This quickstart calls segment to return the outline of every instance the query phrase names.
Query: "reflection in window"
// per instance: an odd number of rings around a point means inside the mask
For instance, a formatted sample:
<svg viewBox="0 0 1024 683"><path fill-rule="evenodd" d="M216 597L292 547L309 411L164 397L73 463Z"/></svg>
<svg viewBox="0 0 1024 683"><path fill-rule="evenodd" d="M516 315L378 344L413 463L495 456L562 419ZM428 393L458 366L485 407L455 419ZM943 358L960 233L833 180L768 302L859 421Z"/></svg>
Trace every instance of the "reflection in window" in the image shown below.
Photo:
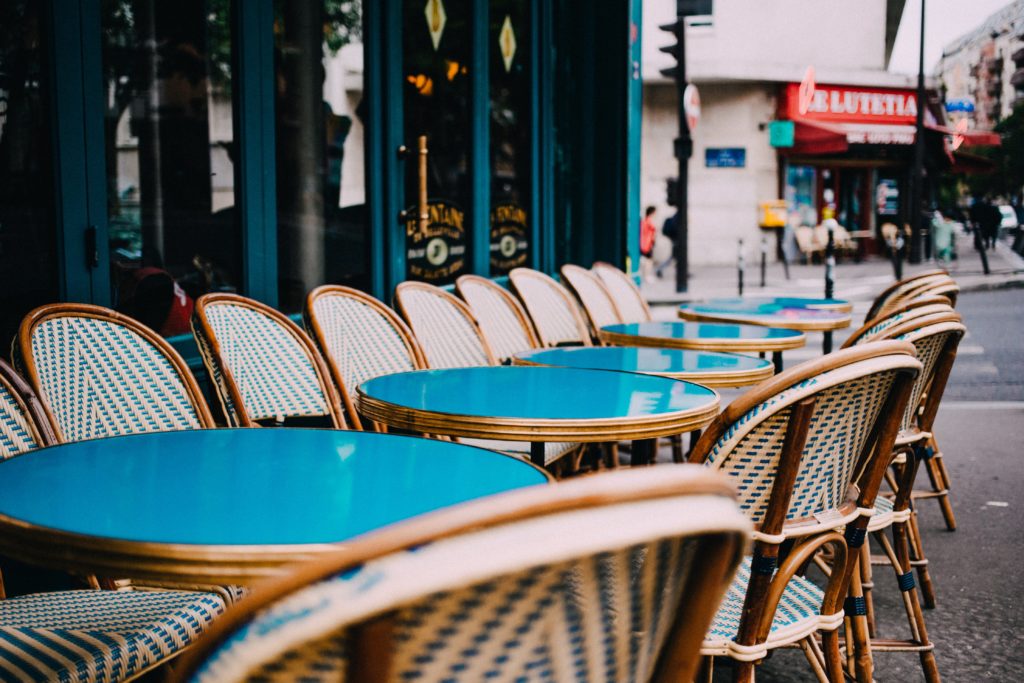
<svg viewBox="0 0 1024 683"><path fill-rule="evenodd" d="M279 308L290 313L301 310L305 296L312 288L327 283L368 288L369 245L364 172L363 48L361 42L361 2L353 1L296 2L291 0L275 0L275 122L277 169Z"/></svg>
<svg viewBox="0 0 1024 683"><path fill-rule="evenodd" d="M531 84L529 3L525 0L495 0L491 3L489 41L491 120L491 178L490 259L491 275L504 275L514 268L527 265L529 254L531 187Z"/></svg>
<svg viewBox="0 0 1024 683"><path fill-rule="evenodd" d="M0 343L5 353L23 315L36 306L55 301L57 297L57 261L53 212L53 180L52 176L47 71L44 60L45 48L39 13L42 2L8 1L0 2Z"/></svg>
<svg viewBox="0 0 1024 683"><path fill-rule="evenodd" d="M209 291L236 291L241 280L241 234L234 206L234 139L232 125L232 87L229 0L109 0L102 3L103 69L106 92L105 141L108 213L115 306L168 336L187 332L193 299Z"/></svg>

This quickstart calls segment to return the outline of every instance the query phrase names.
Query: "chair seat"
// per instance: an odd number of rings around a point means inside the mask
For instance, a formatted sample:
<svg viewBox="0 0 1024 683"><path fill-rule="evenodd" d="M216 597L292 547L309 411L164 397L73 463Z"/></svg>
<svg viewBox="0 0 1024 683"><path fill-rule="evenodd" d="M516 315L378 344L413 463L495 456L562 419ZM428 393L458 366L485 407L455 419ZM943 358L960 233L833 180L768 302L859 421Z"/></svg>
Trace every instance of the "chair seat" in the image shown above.
<svg viewBox="0 0 1024 683"><path fill-rule="evenodd" d="M524 458L529 460L531 447L529 442L505 440L495 440L471 438L460 438L459 443L496 451ZM545 447L545 465L553 463L580 445L579 443L569 442L546 442Z"/></svg>
<svg viewBox="0 0 1024 683"><path fill-rule="evenodd" d="M843 615L842 609L833 615L823 616L820 611L824 595L822 590L810 580L796 575L789 581L781 598L767 640L763 643L752 646L739 645L735 641L740 623L750 575L751 560L749 556L742 561L705 638L701 648L701 654L729 657L741 661L756 661L766 656L769 650L798 641L820 629L833 630L842 625Z"/></svg>
<svg viewBox="0 0 1024 683"><path fill-rule="evenodd" d="M99 681L110 682L131 678L158 664L190 644L224 611L224 601L216 594L173 591L118 591L82 590L26 595L0 601L0 679L73 682Z"/></svg>
<svg viewBox="0 0 1024 683"><path fill-rule="evenodd" d="M867 530L870 532L878 531L889 527L895 522L904 522L910 519L912 512L910 508L900 511L894 511L894 500L880 495L875 499L875 512L869 519Z"/></svg>

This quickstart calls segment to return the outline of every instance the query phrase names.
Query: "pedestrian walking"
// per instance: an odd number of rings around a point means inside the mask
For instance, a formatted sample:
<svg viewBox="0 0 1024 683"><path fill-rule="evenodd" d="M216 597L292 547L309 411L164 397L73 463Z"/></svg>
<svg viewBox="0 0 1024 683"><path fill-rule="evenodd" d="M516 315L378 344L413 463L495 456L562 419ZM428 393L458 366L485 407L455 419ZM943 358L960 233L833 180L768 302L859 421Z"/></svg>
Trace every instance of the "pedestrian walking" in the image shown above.
<svg viewBox="0 0 1024 683"><path fill-rule="evenodd" d="M672 247L669 256L656 266L655 273L658 278L663 277L664 270L674 261L675 247L675 243L678 233L678 221L679 215L677 210L673 215L666 219L662 228L662 234L669 238Z"/></svg>
<svg viewBox="0 0 1024 683"><path fill-rule="evenodd" d="M640 255L641 253L640 266L641 276L644 281L649 281L651 278L651 271L653 268L653 254L657 231L654 221L654 217L656 212L656 207L652 206L648 206L645 211L645 215L640 222Z"/></svg>

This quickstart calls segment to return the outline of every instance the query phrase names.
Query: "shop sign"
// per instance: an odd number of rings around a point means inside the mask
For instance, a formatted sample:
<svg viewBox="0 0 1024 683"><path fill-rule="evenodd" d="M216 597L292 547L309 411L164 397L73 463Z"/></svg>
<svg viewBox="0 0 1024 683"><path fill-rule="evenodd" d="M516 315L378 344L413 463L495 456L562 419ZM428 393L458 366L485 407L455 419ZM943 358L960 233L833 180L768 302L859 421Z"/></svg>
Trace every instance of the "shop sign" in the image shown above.
<svg viewBox="0 0 1024 683"><path fill-rule="evenodd" d="M696 128L700 120L701 114L701 108L699 92L696 86L692 84L688 84L684 90L683 97L684 109L688 130L692 133Z"/></svg>
<svg viewBox="0 0 1024 683"><path fill-rule="evenodd" d="M525 266L529 250L527 212L515 203L503 203L493 207L490 216L490 266L493 274L505 274L515 268Z"/></svg>
<svg viewBox="0 0 1024 683"><path fill-rule="evenodd" d="M945 108L947 112L952 113L960 112L965 113L973 113L975 110L975 104L972 98L968 97L960 98L948 100L945 103Z"/></svg>
<svg viewBox="0 0 1024 683"><path fill-rule="evenodd" d="M741 168L745 167L746 152L745 148L707 148L705 151L705 166L708 168Z"/></svg>
<svg viewBox="0 0 1024 683"><path fill-rule="evenodd" d="M800 119L839 122L853 122L883 124L911 124L915 122L917 111L917 99L914 90L812 84L788 83L785 92L784 117L795 120Z"/></svg>
<svg viewBox="0 0 1024 683"><path fill-rule="evenodd" d="M793 147L795 143L795 125L793 121L771 121L768 125L770 146L780 148Z"/></svg>
<svg viewBox="0 0 1024 683"><path fill-rule="evenodd" d="M512 66L517 47L516 37L512 25L510 15L506 15L498 37L499 43L499 47L506 73L510 71Z"/></svg>
<svg viewBox="0 0 1024 683"><path fill-rule="evenodd" d="M427 206L429 216L425 229L421 231L416 216L417 211L415 206L408 208L406 221L407 269L410 278L431 282L448 281L463 273L466 264L465 213L453 203L443 200L431 200Z"/></svg>
<svg viewBox="0 0 1024 683"><path fill-rule="evenodd" d="M447 20L446 11L442 0L428 0L425 6L424 10L427 26L435 51L439 49L439 44L443 35Z"/></svg>
<svg viewBox="0 0 1024 683"><path fill-rule="evenodd" d="M899 192L898 183L895 179L889 178L881 178L876 188L876 199L877 213L881 215L890 216L897 216L899 209Z"/></svg>

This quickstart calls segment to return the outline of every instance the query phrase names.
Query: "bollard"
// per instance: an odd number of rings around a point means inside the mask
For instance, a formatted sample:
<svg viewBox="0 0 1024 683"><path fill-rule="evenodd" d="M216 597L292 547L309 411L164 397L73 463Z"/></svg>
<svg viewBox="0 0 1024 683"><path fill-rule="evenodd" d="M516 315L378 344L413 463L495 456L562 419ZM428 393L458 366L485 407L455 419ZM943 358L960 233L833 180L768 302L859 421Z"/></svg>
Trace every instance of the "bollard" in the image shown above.
<svg viewBox="0 0 1024 683"><path fill-rule="evenodd" d="M768 249L768 241L766 236L762 236L761 241L760 279L760 287L763 288L766 286L766 264Z"/></svg>
<svg viewBox="0 0 1024 683"><path fill-rule="evenodd" d="M986 250L981 237L980 230L976 227L974 231L974 245L981 258L984 275L990 275L990 270Z"/></svg>
<svg viewBox="0 0 1024 683"><path fill-rule="evenodd" d="M828 227L828 236L826 248L825 267L825 298L830 299L834 298L834 284L835 248L833 227L830 223ZM823 354L829 354L832 350L832 331L828 330L823 333Z"/></svg>
<svg viewBox="0 0 1024 683"><path fill-rule="evenodd" d="M738 256L737 260L738 276L738 294L741 298L743 295L744 279L744 272L745 266L743 250L743 239L738 239Z"/></svg>

